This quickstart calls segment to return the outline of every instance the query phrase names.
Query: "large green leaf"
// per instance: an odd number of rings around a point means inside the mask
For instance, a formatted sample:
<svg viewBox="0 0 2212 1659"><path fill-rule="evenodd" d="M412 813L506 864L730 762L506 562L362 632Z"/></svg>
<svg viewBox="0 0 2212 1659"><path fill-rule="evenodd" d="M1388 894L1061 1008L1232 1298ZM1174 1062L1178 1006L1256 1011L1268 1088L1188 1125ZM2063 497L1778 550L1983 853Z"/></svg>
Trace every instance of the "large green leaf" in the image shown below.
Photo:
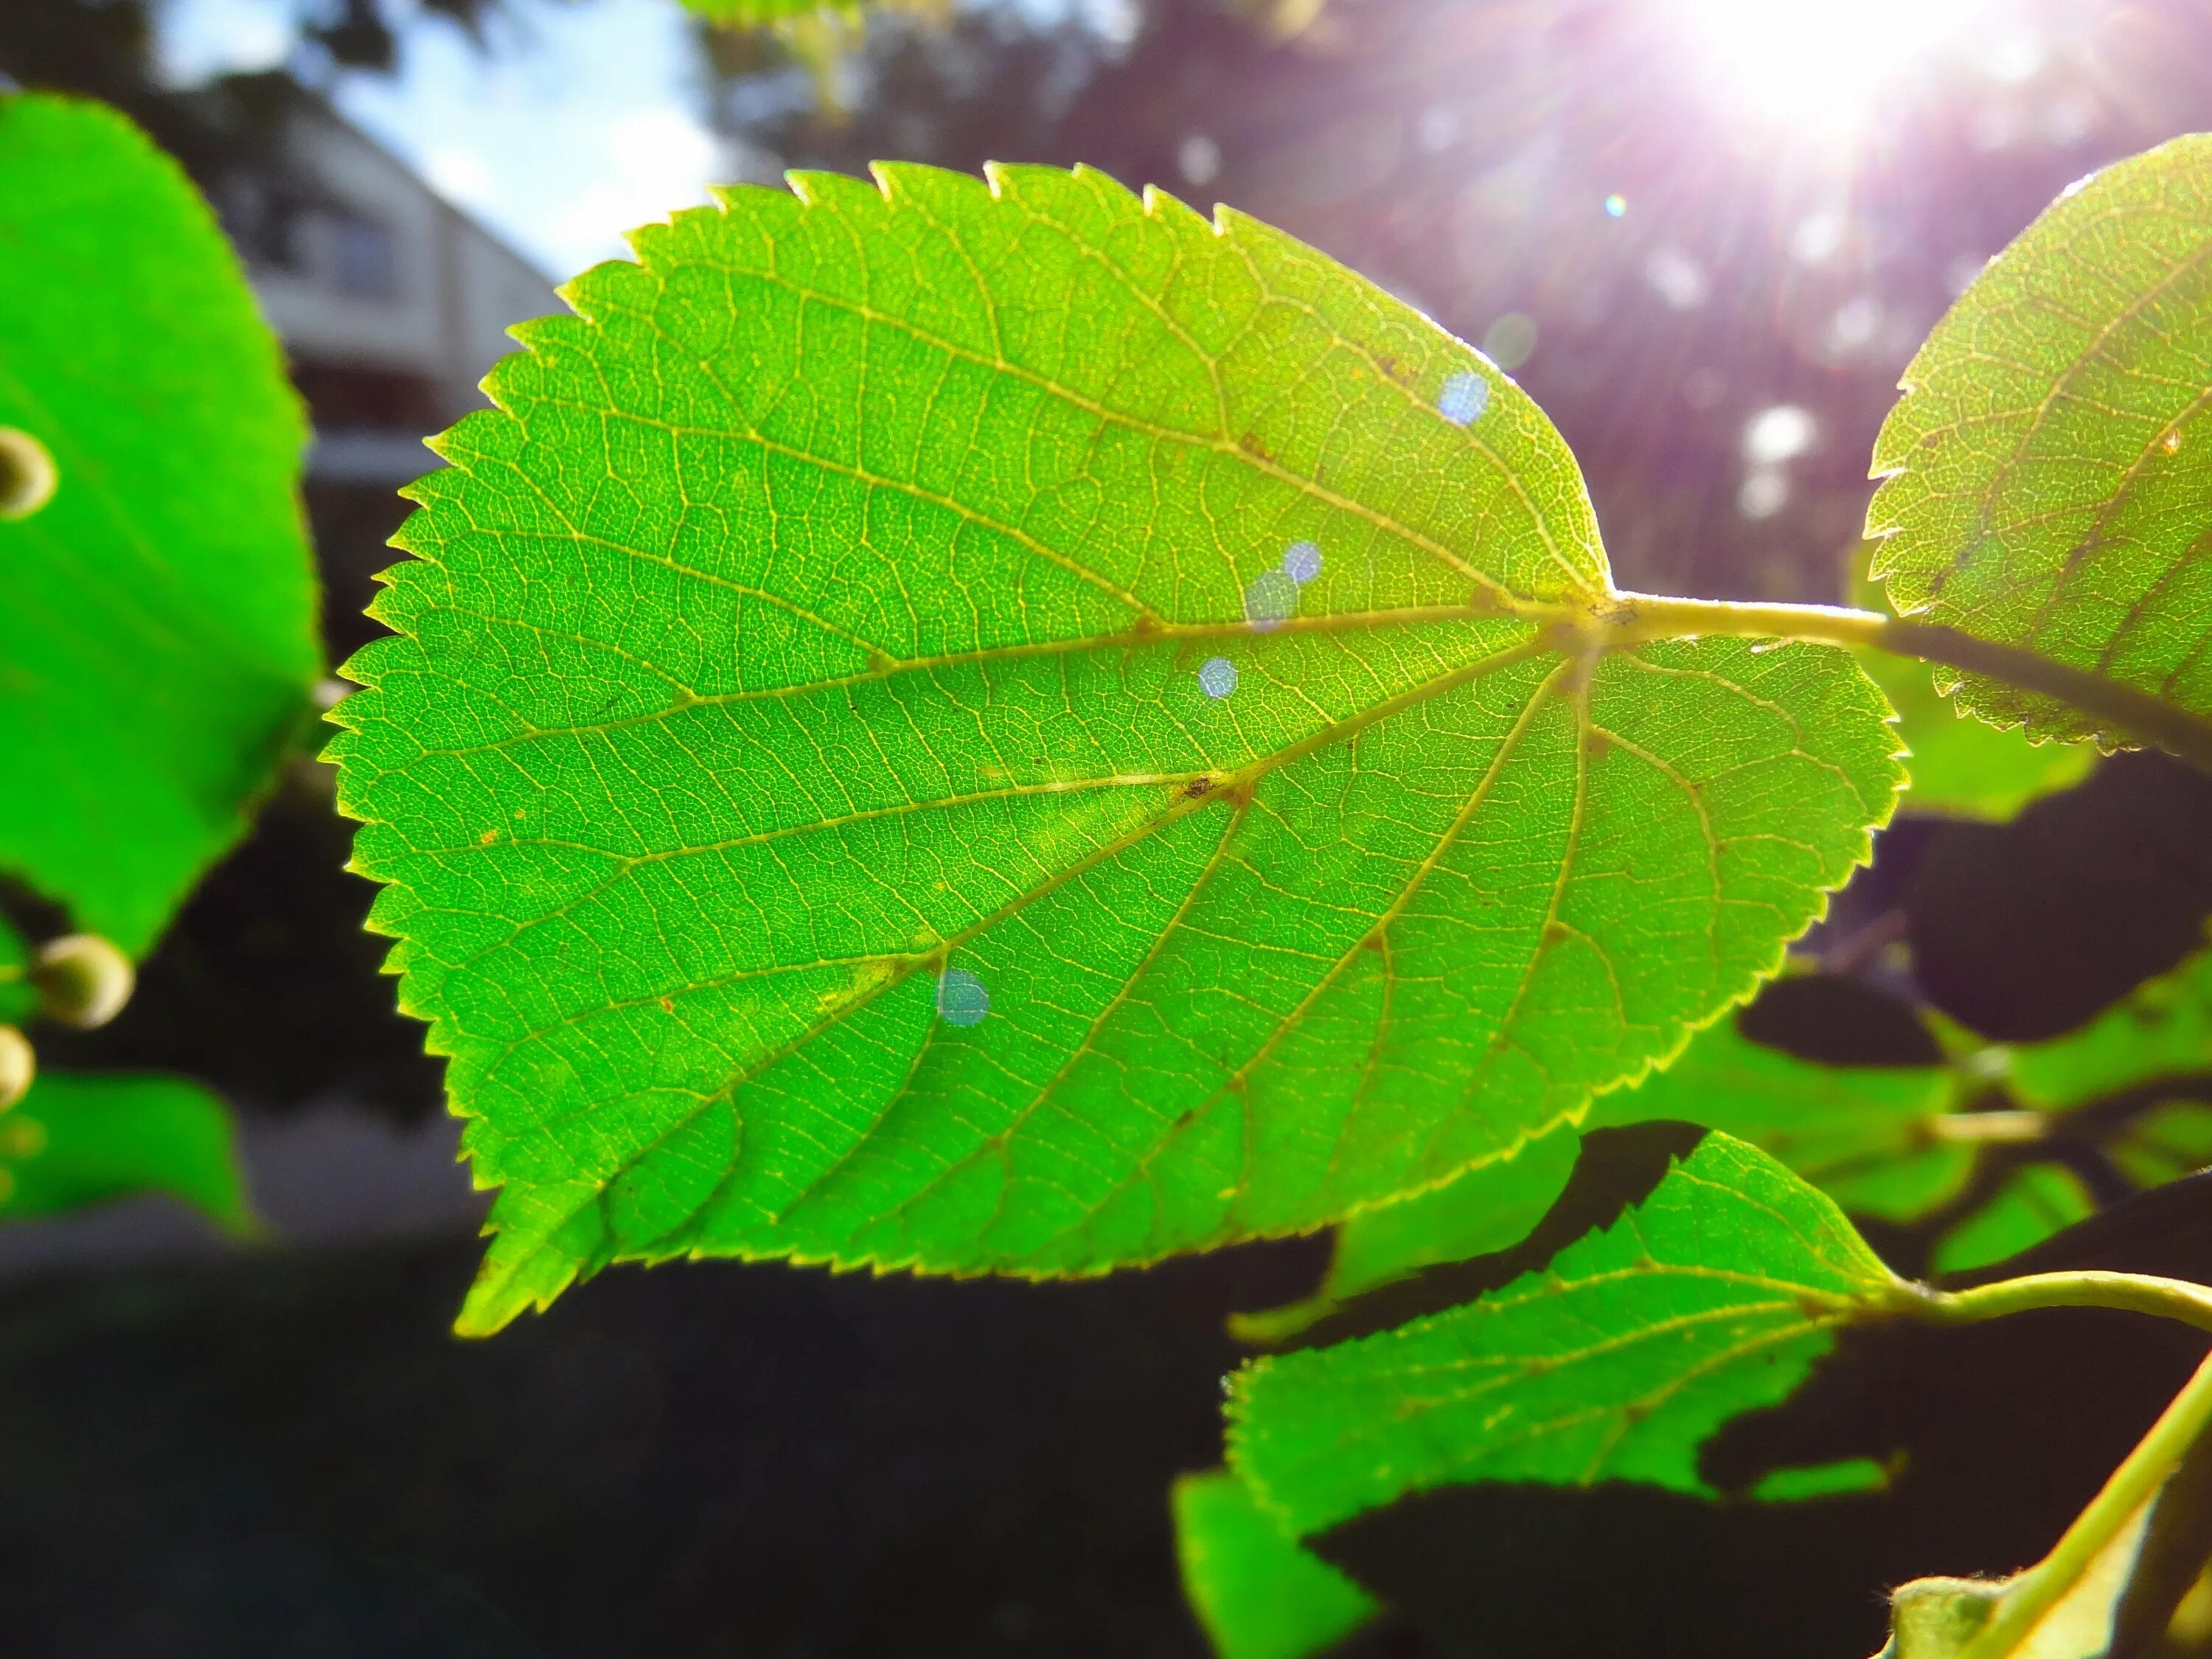
<svg viewBox="0 0 2212 1659"><path fill-rule="evenodd" d="M1888 537L1874 564L1900 616L1945 625L2119 682L2200 715L2212 715L2212 137L2185 137L2095 174L2063 197L1976 279L1905 369L1905 395L1881 428L1873 457L1876 475L1889 473L1869 508L1869 533ZM2002 725L2022 723L2057 738L2108 736L2092 717L2048 697L1972 675L1958 692L1961 708Z"/></svg>
<svg viewBox="0 0 2212 1659"><path fill-rule="evenodd" d="M1375 1598L1333 1566L1303 1549L1273 1518L1261 1510L1241 1481L1223 1470L1182 1476L1171 1491L1178 1554L1186 1594L1220 1659L1302 1659L1322 1652L1374 1616L1379 1607Z"/></svg>
<svg viewBox="0 0 2212 1659"><path fill-rule="evenodd" d="M314 581L295 491L307 429L270 336L210 212L176 166L118 114L95 105L20 94L0 102L0 429L24 435L51 461L56 485L46 504L19 518L0 514L0 868L67 905L77 926L143 953L202 870L241 833L244 807L301 726L319 665Z"/></svg>
<svg viewBox="0 0 2212 1659"><path fill-rule="evenodd" d="M1470 1481L1519 1480L1577 1486L1621 1480L1709 1495L1696 1455L1708 1435L1735 1415L1785 1398L1832 1345L1838 1328L1894 1310L1910 1294L1865 1245L1832 1201L1753 1146L1709 1133L1638 1204L1516 1279L1474 1300L1352 1341L1260 1359L1235 1376L1229 1404L1231 1467L1297 1538L1310 1535L1410 1493Z"/></svg>
<svg viewBox="0 0 2212 1659"><path fill-rule="evenodd" d="M410 1011L430 1020L498 1232L463 1328L489 1329L609 1260L710 1253L1034 1273L1079 1273L1322 1222L1511 1152L1651 1064L1770 972L1888 813L1898 775L1880 697L1841 650L1717 637L1586 653L1577 620L1617 609L1580 474L1541 412L1477 354L1327 258L1234 214L1215 222L1088 172L884 168L879 183L805 175L791 195L747 188L636 235L641 264L599 266L564 290L580 316L535 322L488 383L498 406L447 434L375 613L398 633L357 655L333 751Z"/></svg>
<svg viewBox="0 0 2212 1659"><path fill-rule="evenodd" d="M21 1102L0 1118L0 1220L54 1214L106 1200L160 1192L183 1200L230 1231L250 1233L255 1224L239 1162L234 1127L228 1108L204 1088L186 1079L155 1075L88 1075L44 1072Z"/></svg>

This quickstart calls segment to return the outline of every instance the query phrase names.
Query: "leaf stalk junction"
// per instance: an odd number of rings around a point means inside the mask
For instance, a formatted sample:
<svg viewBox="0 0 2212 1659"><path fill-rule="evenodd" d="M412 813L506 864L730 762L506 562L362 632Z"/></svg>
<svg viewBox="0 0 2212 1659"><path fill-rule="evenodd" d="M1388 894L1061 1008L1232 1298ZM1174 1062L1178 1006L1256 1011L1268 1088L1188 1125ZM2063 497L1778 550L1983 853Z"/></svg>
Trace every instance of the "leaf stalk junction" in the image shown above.
<svg viewBox="0 0 2212 1659"><path fill-rule="evenodd" d="M1589 626L1597 645L1614 645L1700 635L1781 638L1869 647L1972 672L2064 702L2136 742L2155 745L2207 772L2212 772L2212 722L2132 686L2055 660L2037 653L1984 640L1945 626L1897 620L1879 612L1838 606L1709 600L1620 592L1609 608L1593 612Z"/></svg>

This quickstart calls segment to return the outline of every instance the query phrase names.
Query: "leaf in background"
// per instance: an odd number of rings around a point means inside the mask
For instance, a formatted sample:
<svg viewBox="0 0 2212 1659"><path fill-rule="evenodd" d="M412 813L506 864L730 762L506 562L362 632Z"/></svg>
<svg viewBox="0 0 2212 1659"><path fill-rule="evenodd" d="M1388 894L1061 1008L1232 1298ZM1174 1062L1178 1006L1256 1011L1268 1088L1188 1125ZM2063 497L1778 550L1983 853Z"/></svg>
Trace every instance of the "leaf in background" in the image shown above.
<svg viewBox="0 0 2212 1659"><path fill-rule="evenodd" d="M1853 1212L1903 1224L1932 1211L1962 1189L1975 1164L1972 1146L1935 1139L1934 1122L1956 1105L1954 1073L1942 1066L1823 1066L1747 1039L1731 1016L1698 1035L1677 1061L1635 1086L1603 1094L1594 1103L1585 1127L1594 1130L1658 1119L1696 1123L1759 1146ZM1577 1136L1563 1128L1531 1142L1511 1160L1485 1164L1429 1193L1364 1212L1341 1224L1327 1279L1312 1301L1236 1320L1238 1334L1261 1342L1280 1341L1347 1298L1433 1263L1462 1261L1505 1249L1526 1236L1565 1188L1576 1162Z"/></svg>
<svg viewBox="0 0 2212 1659"><path fill-rule="evenodd" d="M1987 1203L1945 1233L1933 1250L1929 1266L1940 1273L1964 1273L2005 1260L2046 1239L2093 1213L2098 1206L2076 1175L2062 1166L2034 1163L2017 1170Z"/></svg>
<svg viewBox="0 0 2212 1659"><path fill-rule="evenodd" d="M309 716L308 690L320 672L315 581L295 493L307 428L278 352L211 213L175 164L118 115L100 106L44 96L0 94L0 427L27 434L52 457L58 480L50 501L26 517L0 519L0 869L66 905L76 924L141 956L203 870L243 832L244 810Z"/></svg>
<svg viewBox="0 0 2212 1659"><path fill-rule="evenodd" d="M1323 1651L1375 1616L1380 1604L1337 1569L1303 1549L1255 1503L1245 1486L1224 1470L1183 1475L1176 1481L1171 1496L1179 1562L1186 1593L1219 1659L1300 1659Z"/></svg>
<svg viewBox="0 0 2212 1659"><path fill-rule="evenodd" d="M2184 137L2091 176L2056 203L1981 273L1922 347L1902 377L1905 394L1882 427L1873 456L1875 476L1889 474L1869 506L1869 534L1886 538L1873 566L1899 616L1948 626L2120 682L2203 716L2212 710L2212 137ZM1970 674L1957 694L1962 711L2064 739L2106 735L2091 717L2051 699Z"/></svg>
<svg viewBox="0 0 2212 1659"><path fill-rule="evenodd" d="M1862 666L1888 698L1897 714L1898 731L1905 747L1908 784L1899 805L1907 810L1994 820L2008 819L2030 802L2080 782L2099 757L2093 744L2032 741L2023 729L1999 728L1955 711L1950 700L1937 691L1925 664L1869 649L1857 653Z"/></svg>
<svg viewBox="0 0 2212 1659"><path fill-rule="evenodd" d="M37 1007L37 998L28 976L33 957L29 946L4 916L0 915L0 1024L19 1024L32 1015Z"/></svg>
<svg viewBox="0 0 2212 1659"><path fill-rule="evenodd" d="M2172 971L2147 981L2078 1031L2045 1042L2022 1045L2011 1051L2009 1077L2013 1090L2026 1102L2047 1109L2063 1109L2149 1082L2163 1075L2212 1072L2212 949L2194 955Z"/></svg>
<svg viewBox="0 0 2212 1659"><path fill-rule="evenodd" d="M2025 730L1998 727L1955 709L1950 699L1936 690L1926 664L1879 650L1862 649L1854 654L1896 710L1898 732L1907 753L1905 810L2000 821L2008 819L2031 801L2081 782L2099 758L2094 744L2032 740ZM1882 588L1866 572L1879 544L1862 541L1848 555L1844 602L1864 610L1887 611Z"/></svg>
<svg viewBox="0 0 2212 1659"><path fill-rule="evenodd" d="M1786 1398L1845 1325L1884 1315L1905 1292L1830 1200L1759 1150L1717 1133L1672 1142L1678 1159L1642 1200L1524 1275L1473 1301L1351 1342L1258 1359L1231 1379L1229 1466L1300 1539L1409 1494L1472 1481L1528 1481L1578 1487L1624 1480L1689 1494L1711 1494L1698 1467L1698 1447L1729 1419ZM1653 1125L1590 1135L1585 1147L1632 1136L1664 1150Z"/></svg>
<svg viewBox="0 0 2212 1659"><path fill-rule="evenodd" d="M2166 1182L2212 1166L2212 1105L2178 1102L2155 1107L2134 1121L2110 1147L2112 1160L2136 1185L2146 1188Z"/></svg>
<svg viewBox="0 0 2212 1659"><path fill-rule="evenodd" d="M1335 263L1245 217L1206 219L1088 172L1000 168L989 182L902 166L866 182L807 174L792 195L746 187L635 237L642 264L600 265L564 290L580 315L532 323L488 383L498 405L446 435L375 613L398 633L356 656L334 754L409 1011L431 1021L481 1182L501 1186L491 1253L461 1323L488 1331L609 1261L709 1254L1038 1274L1081 1273L1322 1222L1502 1156L1655 1061L1772 969L1887 814L1898 776L1878 696L1841 650L1726 639L1662 642L1568 660L1555 626L1612 601L1594 520L1574 460L1540 410L1474 352Z"/></svg>
<svg viewBox="0 0 2212 1659"><path fill-rule="evenodd" d="M233 1233L251 1233L256 1224L245 1188L231 1113L222 1101L196 1083L164 1076L77 1074L42 1072L27 1096L0 1121L0 1220L51 1215L106 1200L159 1191L183 1200Z"/></svg>

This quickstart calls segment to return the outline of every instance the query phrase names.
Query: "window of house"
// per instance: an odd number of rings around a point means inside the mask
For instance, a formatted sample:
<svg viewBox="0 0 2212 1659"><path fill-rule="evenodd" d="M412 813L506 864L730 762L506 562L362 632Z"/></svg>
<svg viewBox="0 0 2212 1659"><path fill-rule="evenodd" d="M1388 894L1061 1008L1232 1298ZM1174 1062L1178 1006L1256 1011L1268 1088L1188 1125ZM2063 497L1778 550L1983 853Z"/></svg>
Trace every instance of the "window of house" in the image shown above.
<svg viewBox="0 0 2212 1659"><path fill-rule="evenodd" d="M398 285L396 237L389 226L374 219L343 210L330 213L328 241L331 276L337 289L348 295L365 298L392 298L397 295Z"/></svg>

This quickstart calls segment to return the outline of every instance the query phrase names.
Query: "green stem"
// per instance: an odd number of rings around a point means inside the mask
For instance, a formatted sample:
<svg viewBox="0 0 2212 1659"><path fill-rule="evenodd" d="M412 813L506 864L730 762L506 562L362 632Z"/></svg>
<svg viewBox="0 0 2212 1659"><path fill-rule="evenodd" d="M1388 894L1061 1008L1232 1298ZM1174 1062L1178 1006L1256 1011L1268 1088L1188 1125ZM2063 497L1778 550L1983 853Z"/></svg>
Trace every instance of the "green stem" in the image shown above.
<svg viewBox="0 0 2212 1659"><path fill-rule="evenodd" d="M1909 1285L1904 1311L1929 1322L1950 1325L1968 1324L2021 1312L2061 1307L2086 1307L2141 1312L2174 1319L2212 1333L2212 1288L2174 1279L2094 1270L2032 1274L1959 1291L1942 1291L1919 1285Z"/></svg>
<svg viewBox="0 0 2212 1659"><path fill-rule="evenodd" d="M1983 640L1947 627L1899 621L1873 611L1830 606L1711 601L1626 592L1616 595L1617 607L1597 617L1606 642L1626 644L1645 640L1712 635L1796 639L1875 648L1962 670L2057 699L2091 716L2117 737L2159 746L2206 771L2212 771L2212 722L2130 685L2051 659L2032 651Z"/></svg>
<svg viewBox="0 0 2212 1659"><path fill-rule="evenodd" d="M1966 1648L1960 1659L2008 1659L2019 1642L2079 1583L2084 1572L2153 1496L2212 1420L2212 1356L2209 1354L2196 1373L2045 1559L2012 1581L1990 1621ZM1937 1324L1966 1324L2025 1311L2060 1307L2093 1307L2146 1313L2174 1319L2212 1333L2212 1287L2167 1278L2092 1270L2028 1275L1959 1291L1941 1291L1919 1285L1905 1285L1902 1311Z"/></svg>
<svg viewBox="0 0 2212 1659"><path fill-rule="evenodd" d="M2080 1582L2089 1567L2158 1491L2212 1419L2212 1355L2208 1355L2195 1374L2044 1559L2013 1582L1988 1625L1966 1647L1960 1659L2003 1659Z"/></svg>
<svg viewBox="0 0 2212 1659"><path fill-rule="evenodd" d="M2051 1137L2053 1121L2049 1115L2031 1109L2001 1109L1994 1110L1944 1113L1929 1120L1930 1137L1938 1143L1954 1145L2020 1145L2037 1143Z"/></svg>

